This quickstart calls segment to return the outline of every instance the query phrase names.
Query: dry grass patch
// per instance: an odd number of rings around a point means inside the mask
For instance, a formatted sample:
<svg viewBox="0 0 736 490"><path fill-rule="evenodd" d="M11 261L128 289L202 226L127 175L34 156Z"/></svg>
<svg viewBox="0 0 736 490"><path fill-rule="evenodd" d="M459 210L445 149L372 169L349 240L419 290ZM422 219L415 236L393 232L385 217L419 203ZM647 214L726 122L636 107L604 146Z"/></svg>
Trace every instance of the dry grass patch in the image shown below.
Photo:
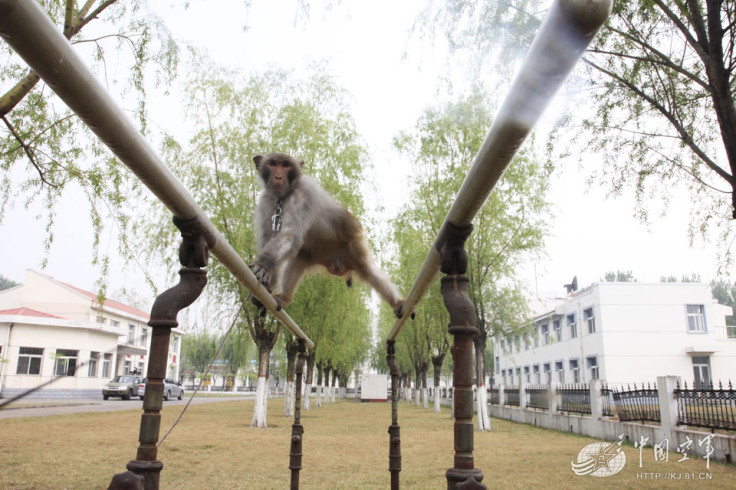
<svg viewBox="0 0 736 490"><path fill-rule="evenodd" d="M271 399L269 403L269 429L250 428L253 401L238 401L192 406L180 424L159 449L159 457L165 464L160 483L163 489L243 488L250 489L288 488L290 479L288 468L292 419L283 418L283 399ZM712 463L708 471L702 458L676 463L681 456L671 450L670 462L654 462L651 449L645 450L642 469L638 465L639 450L625 445L627 464L622 472L610 478L576 477L569 466L582 447L596 440L493 419L493 432L475 434L476 467L482 468L488 488L522 488L543 487L547 489L642 486L648 488L692 488L694 483L713 488L732 488L736 477L736 466ZM141 410L117 412L0 420L0 488L75 488L106 488L113 474L124 471L126 463L135 456ZM390 403L362 403L350 400L326 405L303 413L302 422L305 428L303 469L300 477L302 489L360 489L389 487L387 429L390 424ZM446 488L445 471L453 464L453 422L446 407L440 415L402 403L399 410L402 441L402 462L401 483L404 488ZM683 480L637 480L637 473L678 473ZM162 433L166 431L178 415L180 407L164 407ZM686 474L697 477L708 474L713 478L701 482L684 479Z"/></svg>

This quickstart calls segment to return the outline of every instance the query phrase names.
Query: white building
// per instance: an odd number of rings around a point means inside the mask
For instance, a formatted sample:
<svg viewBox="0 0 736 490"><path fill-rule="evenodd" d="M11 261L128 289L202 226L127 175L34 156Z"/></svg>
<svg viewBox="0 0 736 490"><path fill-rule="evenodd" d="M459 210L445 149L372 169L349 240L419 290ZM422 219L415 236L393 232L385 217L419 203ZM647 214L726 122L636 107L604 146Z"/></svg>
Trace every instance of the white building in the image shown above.
<svg viewBox="0 0 736 490"><path fill-rule="evenodd" d="M134 370L146 374L152 329L147 326L149 313L107 298L100 308L97 295L51 278L35 271L27 270L24 284L0 292L0 397L9 397L47 382L58 376L64 376L37 393L41 396L98 395L107 380L119 374L127 374ZM178 380L182 330L172 329L167 376Z"/></svg>
<svg viewBox="0 0 736 490"><path fill-rule="evenodd" d="M612 385L654 382L657 376L675 375L690 383L726 382L734 377L736 362L736 327L727 327L725 317L733 314L731 308L715 303L708 283L600 283L571 293L552 310L535 317L530 332L505 339L495 338L495 383L504 385L560 383L580 383L602 378Z"/></svg>

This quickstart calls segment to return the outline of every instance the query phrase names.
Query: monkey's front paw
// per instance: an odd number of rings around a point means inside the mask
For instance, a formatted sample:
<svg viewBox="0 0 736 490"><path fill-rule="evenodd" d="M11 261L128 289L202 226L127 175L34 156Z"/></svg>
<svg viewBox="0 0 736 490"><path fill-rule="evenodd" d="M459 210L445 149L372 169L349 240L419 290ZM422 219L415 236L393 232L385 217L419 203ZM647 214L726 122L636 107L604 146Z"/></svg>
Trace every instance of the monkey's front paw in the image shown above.
<svg viewBox="0 0 736 490"><path fill-rule="evenodd" d="M401 301L395 308L393 311L395 316L398 318L402 318L404 314L404 310L405 302ZM412 320L415 318L415 312L412 312L410 316Z"/></svg>
<svg viewBox="0 0 736 490"><path fill-rule="evenodd" d="M269 292L271 291L272 269L258 262L254 262L256 263L249 265L254 274L261 284L263 284Z"/></svg>

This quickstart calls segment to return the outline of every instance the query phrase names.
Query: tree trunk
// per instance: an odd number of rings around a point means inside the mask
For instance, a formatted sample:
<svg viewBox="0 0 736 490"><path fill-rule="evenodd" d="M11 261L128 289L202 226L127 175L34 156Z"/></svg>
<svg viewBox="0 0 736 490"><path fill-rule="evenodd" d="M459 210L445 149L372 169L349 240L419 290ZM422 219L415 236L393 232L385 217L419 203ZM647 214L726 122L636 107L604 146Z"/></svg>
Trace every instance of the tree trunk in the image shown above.
<svg viewBox="0 0 736 490"><path fill-rule="evenodd" d="M322 366L322 361L317 364L317 369L316 402L316 407L322 407L323 386L323 382L324 370Z"/></svg>
<svg viewBox="0 0 736 490"><path fill-rule="evenodd" d="M424 409L428 409L428 391L427 378L428 364L423 362L421 366L422 388L421 394L422 398L422 406Z"/></svg>
<svg viewBox="0 0 736 490"><path fill-rule="evenodd" d="M432 357L432 362L434 370L434 413L441 413L441 401L440 392L441 370L444 359L446 354L442 353Z"/></svg>
<svg viewBox="0 0 736 490"><path fill-rule="evenodd" d="M261 428L267 427L267 410L268 388L269 363L270 349L265 346L259 346L259 372L257 385L253 418L251 426Z"/></svg>
<svg viewBox="0 0 736 490"><path fill-rule="evenodd" d="M303 405L302 409L306 411L310 410L310 406L311 392L315 362L315 355L313 351L308 354L307 359L307 367L306 382L304 398Z"/></svg>
<svg viewBox="0 0 736 490"><path fill-rule="evenodd" d="M338 373L336 369L333 369L332 381L330 394L332 403L335 403L336 399L336 389L338 378Z"/></svg>
<svg viewBox="0 0 736 490"><path fill-rule="evenodd" d="M421 369L419 365L415 365L415 373L414 402L416 407L420 407L421 399Z"/></svg>
<svg viewBox="0 0 736 490"><path fill-rule="evenodd" d="M412 397L411 376L411 372L412 371L408 370L405 375L406 384L405 388L406 398L407 403L411 403L412 401Z"/></svg>
<svg viewBox="0 0 736 490"><path fill-rule="evenodd" d="M286 344L287 362L287 370L284 403L284 416L289 417L293 416L294 386L294 381L296 362L296 357L298 353L298 341L294 340L293 338L289 337Z"/></svg>
<svg viewBox="0 0 736 490"><path fill-rule="evenodd" d="M257 316L251 328L250 333L259 350L258 378L253 418L251 426L256 427L263 428L267 427L267 409L269 365L270 353L278 337L280 330L280 325L272 332L265 328L265 319Z"/></svg>
<svg viewBox="0 0 736 490"><path fill-rule="evenodd" d="M476 364L476 385L477 389L476 398L477 408L476 406L478 430L483 431L491 431L491 423L488 415L487 396L485 386L485 357L484 355L486 347L486 333L484 328L480 328L478 334L474 337L474 341Z"/></svg>

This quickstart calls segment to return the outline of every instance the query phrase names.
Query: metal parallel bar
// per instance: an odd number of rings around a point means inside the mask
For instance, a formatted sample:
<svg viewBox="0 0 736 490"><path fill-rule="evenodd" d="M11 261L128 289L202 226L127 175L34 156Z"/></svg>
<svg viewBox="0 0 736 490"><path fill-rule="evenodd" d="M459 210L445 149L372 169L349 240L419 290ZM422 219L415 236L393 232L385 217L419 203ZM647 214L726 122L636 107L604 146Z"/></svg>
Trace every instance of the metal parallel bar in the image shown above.
<svg viewBox="0 0 736 490"><path fill-rule="evenodd" d="M584 52L586 48L611 11L612 0L559 0L550 7L520 70L483 143L471 167L435 241L428 254L402 309L402 315L395 323L388 336L388 340L394 340L411 312L430 286L440 268L440 251L445 239L447 223L463 228L470 224L553 96Z"/></svg>
<svg viewBox="0 0 736 490"><path fill-rule="evenodd" d="M308 348L314 348L314 344L294 322L284 310L277 311L277 303L270 293L263 287L243 260L215 227L180 181L174 176L126 115L116 104L83 62L37 2L33 0L0 0L0 35L50 87L111 150L172 212L175 216L183 220L198 218L204 227L216 240L210 251L273 315L297 337L304 340Z"/></svg>

